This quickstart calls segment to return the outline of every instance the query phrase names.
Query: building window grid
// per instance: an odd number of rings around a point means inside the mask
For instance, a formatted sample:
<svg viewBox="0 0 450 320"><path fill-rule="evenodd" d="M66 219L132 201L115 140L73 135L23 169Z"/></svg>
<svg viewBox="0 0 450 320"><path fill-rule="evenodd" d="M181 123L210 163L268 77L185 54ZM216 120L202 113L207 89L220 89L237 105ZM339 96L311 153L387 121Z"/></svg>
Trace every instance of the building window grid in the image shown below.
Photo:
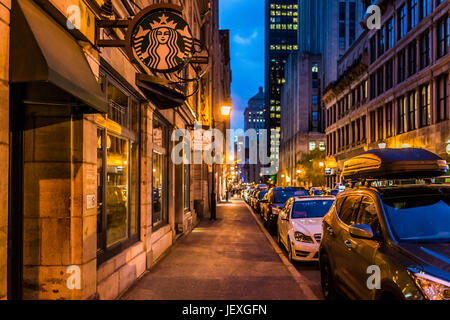
<svg viewBox="0 0 450 320"><path fill-rule="evenodd" d="M400 134L404 133L406 130L405 131L406 112L406 108L405 97L402 97L398 99L398 120L397 133Z"/></svg>
<svg viewBox="0 0 450 320"><path fill-rule="evenodd" d="M386 105L385 113L386 111L386 138L388 138L392 136L392 127L393 129L392 120L392 115L393 117L392 110L392 103L390 103Z"/></svg>
<svg viewBox="0 0 450 320"><path fill-rule="evenodd" d="M409 30L412 30L418 24L419 12L418 0L410 0L409 11L410 12L409 17Z"/></svg>
<svg viewBox="0 0 450 320"><path fill-rule="evenodd" d="M416 129L417 128L416 123L416 115L417 111L416 100L416 93L417 92L413 91L408 94L408 131L412 131Z"/></svg>
<svg viewBox="0 0 450 320"><path fill-rule="evenodd" d="M421 69L425 68L426 67L430 64L431 56L431 41L430 32L428 31L423 34L422 35L420 39L420 65Z"/></svg>
<svg viewBox="0 0 450 320"><path fill-rule="evenodd" d="M448 105L448 75L444 74L437 79L437 89L436 87L437 93L437 121L440 122L444 120L447 120L448 116L447 117L448 108L447 103Z"/></svg>
<svg viewBox="0 0 450 320"><path fill-rule="evenodd" d="M450 27L449 18L450 17L446 16L440 20L437 25L437 57L438 59L444 56L448 53L448 49L450 44L450 40L449 36L450 32Z"/></svg>
<svg viewBox="0 0 450 320"><path fill-rule="evenodd" d="M431 123L430 99L429 85L428 84L420 87L419 91L420 93L420 126L423 127L429 126Z"/></svg>

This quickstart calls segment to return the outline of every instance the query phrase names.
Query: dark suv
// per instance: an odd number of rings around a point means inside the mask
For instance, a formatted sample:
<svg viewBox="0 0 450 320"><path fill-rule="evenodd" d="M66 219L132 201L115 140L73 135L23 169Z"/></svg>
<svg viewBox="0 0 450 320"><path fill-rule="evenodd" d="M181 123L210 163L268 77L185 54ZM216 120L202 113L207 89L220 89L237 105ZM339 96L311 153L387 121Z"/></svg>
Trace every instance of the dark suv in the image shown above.
<svg viewBox="0 0 450 320"><path fill-rule="evenodd" d="M323 236L319 251L322 290L326 298L333 298L343 294L352 299L411 299L450 300L450 186L425 183L426 179L420 184L402 184L400 180L381 181L374 175L375 170L371 167L372 173L365 176L370 182L365 181L363 185L338 194L335 202L323 221ZM392 178L394 167L380 164L377 169ZM421 162L420 168L411 174L426 175L430 174ZM412 170L414 163L409 163L413 166L404 166L401 171L405 178L405 170ZM365 166L360 162L360 169ZM402 165L411 161L403 161ZM441 162L438 166L443 167ZM344 175L346 168L344 164Z"/></svg>

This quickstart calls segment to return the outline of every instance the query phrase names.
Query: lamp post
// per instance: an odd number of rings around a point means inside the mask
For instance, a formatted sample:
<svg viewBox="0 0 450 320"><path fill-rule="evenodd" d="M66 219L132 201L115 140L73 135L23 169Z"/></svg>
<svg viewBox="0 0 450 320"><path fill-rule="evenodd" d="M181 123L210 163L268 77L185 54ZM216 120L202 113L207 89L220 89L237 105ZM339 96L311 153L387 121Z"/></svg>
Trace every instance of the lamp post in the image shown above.
<svg viewBox="0 0 450 320"><path fill-rule="evenodd" d="M211 215L210 220L216 220L216 196L215 183L216 185L215 178L215 151L214 153L212 167L212 178L211 199ZM221 107L221 113L223 117L227 117L230 116L232 108L232 104L231 103ZM212 113L212 120L213 128L215 128L215 124L214 111Z"/></svg>

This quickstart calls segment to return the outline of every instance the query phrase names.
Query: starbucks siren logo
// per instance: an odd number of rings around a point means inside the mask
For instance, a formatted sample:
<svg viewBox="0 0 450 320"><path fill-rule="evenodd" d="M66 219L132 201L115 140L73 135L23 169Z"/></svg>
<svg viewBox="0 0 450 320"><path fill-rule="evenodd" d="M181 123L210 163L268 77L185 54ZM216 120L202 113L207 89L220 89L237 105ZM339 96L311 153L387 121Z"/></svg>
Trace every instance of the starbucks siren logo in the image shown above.
<svg viewBox="0 0 450 320"><path fill-rule="evenodd" d="M164 73L176 71L180 69L192 58L193 38L188 25L180 15L170 12L153 12L143 17L135 26L131 43L134 56L140 63L153 72L160 72Z"/></svg>

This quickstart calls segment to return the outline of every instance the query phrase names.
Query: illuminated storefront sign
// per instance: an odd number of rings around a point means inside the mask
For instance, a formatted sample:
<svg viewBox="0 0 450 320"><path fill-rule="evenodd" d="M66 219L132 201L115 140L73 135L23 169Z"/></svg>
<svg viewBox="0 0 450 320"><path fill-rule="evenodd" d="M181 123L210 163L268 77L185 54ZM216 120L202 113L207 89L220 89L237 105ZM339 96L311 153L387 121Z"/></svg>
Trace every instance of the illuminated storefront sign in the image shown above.
<svg viewBox="0 0 450 320"><path fill-rule="evenodd" d="M186 21L182 18L181 13L169 8L159 6L158 8L150 7L140 12L133 20L130 25L128 38L131 58L138 62L148 72L154 72L167 73L177 71L183 68L189 62L193 55L193 37L190 29Z"/></svg>

